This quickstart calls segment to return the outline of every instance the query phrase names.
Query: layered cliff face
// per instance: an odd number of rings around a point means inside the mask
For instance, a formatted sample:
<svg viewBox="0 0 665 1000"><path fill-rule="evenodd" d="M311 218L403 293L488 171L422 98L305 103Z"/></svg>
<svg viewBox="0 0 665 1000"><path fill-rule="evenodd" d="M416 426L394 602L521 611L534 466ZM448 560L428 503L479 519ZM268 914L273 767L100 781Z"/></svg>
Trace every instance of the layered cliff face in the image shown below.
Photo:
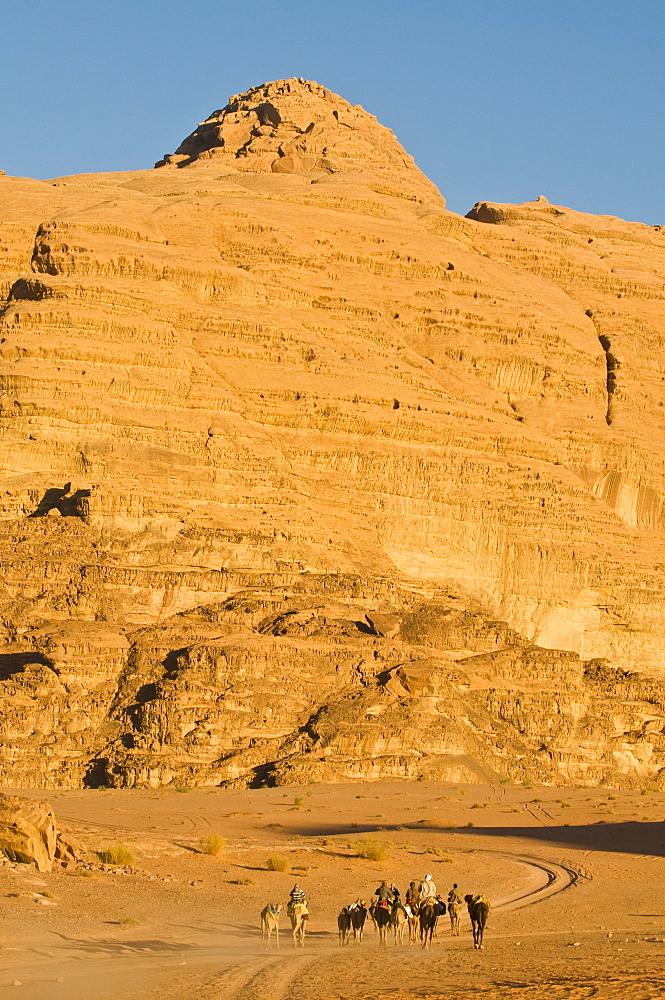
<svg viewBox="0 0 665 1000"><path fill-rule="evenodd" d="M532 776L542 780L662 782L663 576L665 237L660 228L589 216L539 200L514 207L479 203L465 219L453 214L387 128L315 83L293 80L264 85L230 100L154 170L61 178L46 182L0 176L0 491L2 768L32 784L254 781L404 774Z"/></svg>

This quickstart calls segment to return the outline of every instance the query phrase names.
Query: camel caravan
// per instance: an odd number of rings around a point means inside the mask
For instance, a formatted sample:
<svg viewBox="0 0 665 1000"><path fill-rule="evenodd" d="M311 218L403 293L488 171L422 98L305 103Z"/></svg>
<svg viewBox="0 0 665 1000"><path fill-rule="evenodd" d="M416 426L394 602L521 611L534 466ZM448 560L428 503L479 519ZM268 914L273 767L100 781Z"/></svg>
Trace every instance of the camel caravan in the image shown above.
<svg viewBox="0 0 665 1000"><path fill-rule="evenodd" d="M350 944L360 945L368 916L374 927L380 944L386 946L389 935L393 935L396 946L404 945L407 934L409 945L419 942L423 948L430 949L439 917L449 913L451 936L459 936L462 911L465 903L470 917L474 948L483 948L483 935L492 905L484 894L461 894L455 882L445 901L439 894L430 874L419 883L411 881L403 902L398 888L382 880L369 905L362 897L342 908L337 919L339 945L344 946ZM293 947L304 947L309 911L306 895L297 883L291 891L287 911L291 924ZM260 912L263 946L271 950L274 937L275 947L279 949L279 922L282 906L271 902Z"/></svg>

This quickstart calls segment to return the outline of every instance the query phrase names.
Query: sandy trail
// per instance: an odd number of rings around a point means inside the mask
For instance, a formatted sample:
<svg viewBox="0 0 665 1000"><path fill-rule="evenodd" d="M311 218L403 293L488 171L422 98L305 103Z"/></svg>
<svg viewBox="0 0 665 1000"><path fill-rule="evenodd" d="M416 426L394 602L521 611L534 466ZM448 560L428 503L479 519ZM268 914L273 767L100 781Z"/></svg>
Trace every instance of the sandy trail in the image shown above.
<svg viewBox="0 0 665 1000"><path fill-rule="evenodd" d="M174 989L182 997L195 970L224 964L224 975L213 974L211 982L197 986L198 997L213 996L217 1000L283 1000L290 995L289 988L296 978L302 979L306 968L312 981L327 982L340 958L336 943L336 934L331 930L310 935L306 952L294 955L288 922L281 921L281 950L257 955L259 930L254 938L234 937L234 927L229 925L223 944L211 945L205 936L195 943L175 945L156 940L132 940L125 942L73 941L65 939L48 945L33 945L30 956L17 963L5 964L0 973L0 989L17 979L24 985L21 998L42 997L47 986L50 1000L102 1000L123 998L127 982L136 983L128 997L168 997ZM497 896L493 905L494 912L513 910L534 904L566 889L575 882L575 874L562 866L540 858L523 856L511 852L486 850L478 853L513 861L528 872L528 887ZM376 943L369 933L365 939L365 950L354 949L354 961L362 962ZM442 939L447 932L447 922L442 921L437 935Z"/></svg>

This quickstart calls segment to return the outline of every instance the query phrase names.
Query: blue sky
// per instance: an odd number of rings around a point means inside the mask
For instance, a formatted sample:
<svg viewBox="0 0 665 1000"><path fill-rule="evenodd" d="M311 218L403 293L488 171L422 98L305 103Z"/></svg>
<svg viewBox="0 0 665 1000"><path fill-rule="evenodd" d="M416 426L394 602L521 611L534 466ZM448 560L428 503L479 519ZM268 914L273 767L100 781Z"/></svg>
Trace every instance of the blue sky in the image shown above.
<svg viewBox="0 0 665 1000"><path fill-rule="evenodd" d="M70 173L150 167L232 94L267 80L295 76L313 79L366 108L391 128L445 195L451 209L465 214L477 200L520 202L544 194L550 201L582 210L665 224L663 100L665 96L665 0L342 0L266 0L130 0L3 0L1 7L2 53L0 59L0 168L11 174L46 177Z"/></svg>

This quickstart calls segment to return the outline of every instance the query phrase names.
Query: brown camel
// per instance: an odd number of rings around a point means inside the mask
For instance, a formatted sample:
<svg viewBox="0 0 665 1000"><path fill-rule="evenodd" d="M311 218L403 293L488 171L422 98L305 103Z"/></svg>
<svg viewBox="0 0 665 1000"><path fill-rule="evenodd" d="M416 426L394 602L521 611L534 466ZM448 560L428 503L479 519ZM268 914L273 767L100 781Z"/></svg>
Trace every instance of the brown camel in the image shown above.
<svg viewBox="0 0 665 1000"><path fill-rule="evenodd" d="M276 946L279 950L279 918L281 910L281 906L273 903L267 904L261 912L261 919L262 941L264 946L271 950L271 939L274 932Z"/></svg>
<svg viewBox="0 0 665 1000"><path fill-rule="evenodd" d="M408 913L403 903L397 901L393 906L391 920L395 936L395 945L404 945L404 933L409 921Z"/></svg>
<svg viewBox="0 0 665 1000"><path fill-rule="evenodd" d="M419 925L419 902L412 902L409 906L411 913L408 920L409 930L409 943L414 944L417 942Z"/></svg>
<svg viewBox="0 0 665 1000"><path fill-rule="evenodd" d="M469 894L464 897L467 904L469 915L471 920L474 944L474 948L483 949L483 935L487 920L491 909L491 905L488 899L482 894L474 896Z"/></svg>
<svg viewBox="0 0 665 1000"><path fill-rule="evenodd" d="M294 903L291 908L290 916L292 929L292 934L294 947L300 947L304 948L305 942L306 928L309 912L305 903Z"/></svg>
<svg viewBox="0 0 665 1000"><path fill-rule="evenodd" d="M460 917L462 908L462 904L458 900L448 901L448 910L451 927L451 936L459 936L460 932Z"/></svg>
<svg viewBox="0 0 665 1000"><path fill-rule="evenodd" d="M438 919L439 915L446 913L446 903L434 897L429 897L420 905L419 912L420 935L422 947L426 949L431 949L432 940Z"/></svg>

